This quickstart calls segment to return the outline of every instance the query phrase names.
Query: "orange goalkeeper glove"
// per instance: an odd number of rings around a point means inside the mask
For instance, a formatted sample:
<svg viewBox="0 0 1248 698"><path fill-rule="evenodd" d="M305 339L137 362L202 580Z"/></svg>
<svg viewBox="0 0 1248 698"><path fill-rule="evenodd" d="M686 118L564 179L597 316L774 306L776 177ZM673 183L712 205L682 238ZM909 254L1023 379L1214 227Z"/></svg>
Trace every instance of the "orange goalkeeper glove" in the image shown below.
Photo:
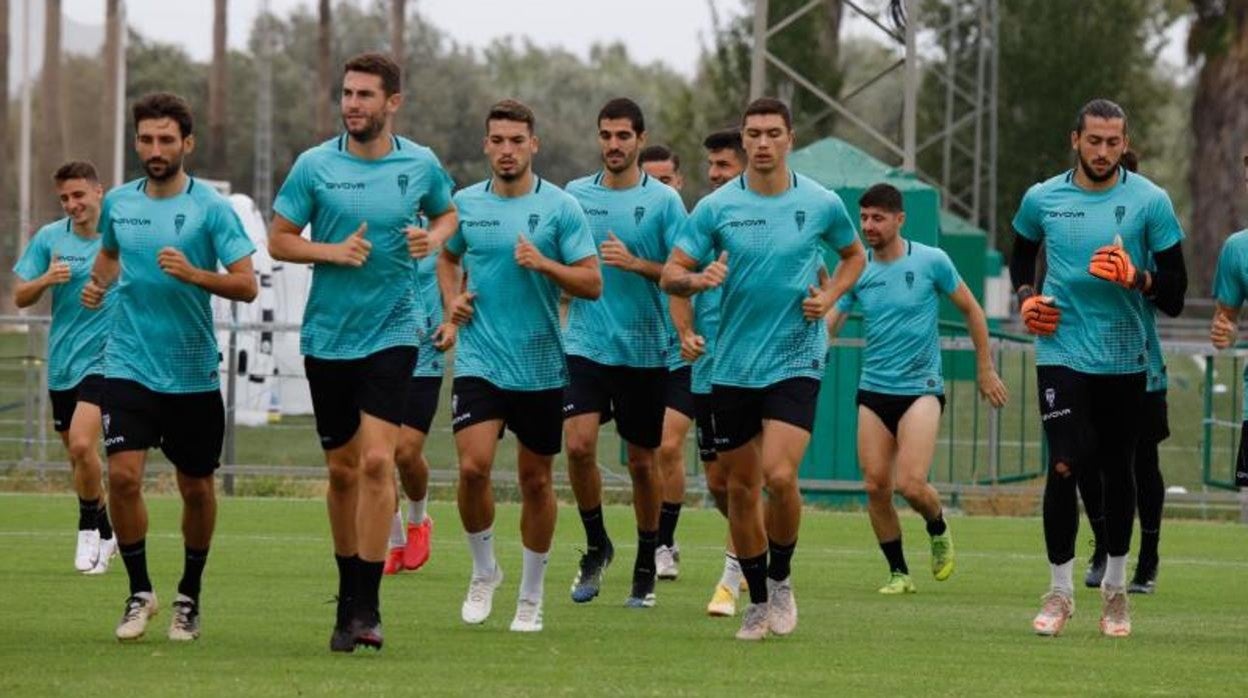
<svg viewBox="0 0 1248 698"><path fill-rule="evenodd" d="M1048 336L1054 333L1060 320L1061 314L1051 296L1030 295L1022 301L1020 310L1023 321L1027 331L1035 335Z"/></svg>
<svg viewBox="0 0 1248 698"><path fill-rule="evenodd" d="M1123 247L1121 242L1121 238L1116 236L1114 244L1103 246L1096 250L1091 259L1089 267L1089 273L1096 277L1116 284L1129 289L1141 289L1146 275L1138 273L1129 255Z"/></svg>

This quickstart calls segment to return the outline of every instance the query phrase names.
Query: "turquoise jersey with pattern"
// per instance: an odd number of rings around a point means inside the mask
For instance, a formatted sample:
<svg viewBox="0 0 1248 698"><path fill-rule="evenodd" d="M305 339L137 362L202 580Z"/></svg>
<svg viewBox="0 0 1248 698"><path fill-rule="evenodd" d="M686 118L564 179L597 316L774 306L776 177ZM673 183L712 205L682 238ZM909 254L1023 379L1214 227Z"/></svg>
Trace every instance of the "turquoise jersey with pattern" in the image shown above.
<svg viewBox="0 0 1248 698"><path fill-rule="evenodd" d="M855 304L861 307L864 319L866 341L859 389L893 395L943 394L943 382L938 322L940 298L955 292L962 281L950 258L943 250L907 240L905 255L885 263L871 256L864 271L850 292L838 301L837 310L847 314Z"/></svg>
<svg viewBox="0 0 1248 698"><path fill-rule="evenodd" d="M147 179L129 182L110 191L103 199L100 227L102 249L119 253L121 272L116 284L105 295L115 295L111 328L105 352L105 376L135 381L158 393L208 392L219 388L219 356L210 304L211 293L195 285L179 281L162 270L156 259L161 248L177 247L194 267L214 272L253 254L256 250L228 201L211 188L191 177L182 193L168 198L151 198L146 191Z"/></svg>
<svg viewBox="0 0 1248 698"><path fill-rule="evenodd" d="M1107 191L1086 191L1075 184L1073 170L1032 186L1025 194L1012 224L1019 235L1046 245L1047 272L1042 293L1052 297L1063 315L1053 335L1036 337L1036 365L1057 365L1093 375L1118 375L1145 372L1149 364L1144 319L1146 301L1140 293L1090 275L1088 268L1094 251L1113 242L1120 235L1124 248L1138 266L1150 255L1170 248L1183 240L1183 232L1167 193L1143 176L1120 168L1118 182Z"/></svg>
<svg viewBox="0 0 1248 698"><path fill-rule="evenodd" d="M801 304L811 286L817 284L825 246L837 251L856 242L856 232L840 196L801 174L791 173L790 188L774 196L762 196L749 189L744 174L717 189L699 202L678 237L677 246L695 260L713 259L727 251L729 273L723 285L711 380L714 385L757 388L795 377L822 379L827 340L826 325L821 321L809 321L803 316Z"/></svg>
<svg viewBox="0 0 1248 698"><path fill-rule="evenodd" d="M1231 235L1224 243L1219 255L1214 283L1214 297L1217 302L1232 309L1238 310L1248 299L1248 228ZM1245 366L1242 396L1248 396L1248 366ZM1248 423L1248 399L1244 399L1244 404L1242 420Z"/></svg>
<svg viewBox="0 0 1248 698"><path fill-rule="evenodd" d="M567 352L605 365L650 368L667 367L672 346L667 302L657 283L638 274L602 264L603 289L601 297L595 300L572 298L565 333ZM666 261L672 240L686 216L684 205L675 190L644 173L636 186L625 190L614 190L601 184L602 172L570 182L566 190L579 203L590 226L594 243L599 248L612 232L635 256L661 264Z"/></svg>
<svg viewBox="0 0 1248 698"><path fill-rule="evenodd" d="M434 346L434 336L443 318L442 304L436 274L436 264L439 251L435 250L426 257L419 260L413 266L414 282L420 306L422 327L418 352L418 360L413 372L413 377L443 377L445 367L445 354Z"/></svg>
<svg viewBox="0 0 1248 698"><path fill-rule="evenodd" d="M417 346L425 321L412 279L414 263L407 250L406 227L416 224L418 214L436 218L451 207L451 180L432 151L404 138L393 136L392 149L386 156L369 161L350 154L344 134L300 154L275 199L273 211L297 226L311 225L311 240L320 243L341 243L365 221L368 225L365 237L373 246L366 262L360 268L323 263L314 266L301 332L301 353L323 359L358 359L395 346Z"/></svg>
<svg viewBox="0 0 1248 698"><path fill-rule="evenodd" d="M1168 388L1168 374L1164 356L1157 331L1156 317L1157 309L1151 302L1146 299L1142 302L1142 317L1145 333L1146 349L1148 353L1147 383L1146 392L1165 392ZM1143 268L1155 273L1156 268L1152 254L1147 257Z"/></svg>
<svg viewBox="0 0 1248 698"><path fill-rule="evenodd" d="M528 391L559 389L568 383L564 343L558 316L560 287L544 274L520 267L515 260L515 246L521 233L547 258L568 265L596 255L596 248L580 205L568 194L553 184L534 176L534 190L521 197L501 197L494 192L490 179L457 192L454 199L459 213L459 229L446 244L446 251L462 259L469 290L475 293L473 319L459 330L454 369L455 377L479 377L505 390Z"/></svg>
<svg viewBox="0 0 1248 698"><path fill-rule="evenodd" d="M51 287L51 324L48 345L48 386L50 390L68 390L79 384L87 375L103 373L105 347L111 320L111 309L114 304L113 294L106 294L102 308L89 311L80 301L81 292L87 282L101 243L98 235L88 239L74 233L72 219L64 218L39 228L12 271L25 281L31 281L46 273L55 259L69 265L71 276L68 282Z"/></svg>

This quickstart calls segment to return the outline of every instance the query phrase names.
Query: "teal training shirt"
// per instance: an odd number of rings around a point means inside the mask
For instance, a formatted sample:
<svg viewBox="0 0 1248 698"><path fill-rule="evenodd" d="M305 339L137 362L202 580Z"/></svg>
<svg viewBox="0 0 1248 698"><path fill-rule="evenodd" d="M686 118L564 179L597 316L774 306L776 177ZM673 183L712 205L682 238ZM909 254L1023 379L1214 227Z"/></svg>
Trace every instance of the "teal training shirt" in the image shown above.
<svg viewBox="0 0 1248 698"><path fill-rule="evenodd" d="M414 265L414 282L420 307L420 320L423 324L418 352L418 360L413 372L413 377L443 377L445 367L445 354L434 346L434 336L443 318L442 304L436 274L436 265L439 249L424 257Z"/></svg>
<svg viewBox="0 0 1248 698"><path fill-rule="evenodd" d="M1231 235L1223 245L1218 260L1214 284L1214 296L1217 302L1232 309L1239 309L1248 299L1248 228ZM1243 378L1244 391L1241 395L1244 404L1242 420L1248 423L1248 400L1242 396L1248 396L1248 366L1246 366Z"/></svg>
<svg viewBox="0 0 1248 698"><path fill-rule="evenodd" d="M567 352L606 365L645 368L667 367L671 347L670 324L666 299L657 283L638 274L602 264L603 289L601 297L595 300L571 299L565 336ZM600 248L612 232L635 256L661 264L666 261L671 242L686 217L684 206L676 191L643 172L637 185L625 190L610 189L601 183L604 174L600 173L569 182L567 190L579 203L589 224L595 245Z"/></svg>
<svg viewBox="0 0 1248 698"><path fill-rule="evenodd" d="M70 265L71 278L68 282L51 287L51 324L48 342L48 386L50 390L67 390L77 386L87 375L104 373L104 349L111 321L111 309L114 303L113 294L106 294L103 307L98 310L89 310L82 305L80 298L82 290L90 278L90 272L100 247L100 237L85 238L75 233L71 218L63 218L39 228L12 271L25 281L31 281L46 273L55 259Z"/></svg>
<svg viewBox="0 0 1248 698"><path fill-rule="evenodd" d="M176 196L154 199L146 193L147 179L132 181L111 190L104 198L99 226L102 248L119 254L121 270L119 279L106 295L115 295L112 322L105 353L105 376L135 381L158 393L204 392L219 389L219 356L210 306L210 292L174 278L161 269L156 258L161 248L174 247L181 251L193 266L214 272L253 254L256 250L228 201L208 186L188 176L186 189Z"/></svg>
<svg viewBox="0 0 1248 698"><path fill-rule="evenodd" d="M856 231L839 196L803 175L791 173L790 187L782 193L767 197L749 190L745 173L700 200L679 236L677 246L694 260L710 260L727 251L729 272L723 286L712 380L715 385L758 388L796 377L823 378L827 331L823 321L808 321L803 315L801 306L810 286L817 286L825 246L837 251L856 242Z"/></svg>
<svg viewBox="0 0 1248 698"><path fill-rule="evenodd" d="M1094 251L1120 237L1125 249L1137 266L1151 255L1179 244L1184 236L1168 195L1145 177L1120 168L1118 182L1107 191L1086 191L1075 184L1073 170L1032 186L1024 196L1013 223L1017 233L1033 241L1046 243L1047 270L1042 294L1053 297L1062 315L1055 334L1036 338L1036 365L1061 365L1086 374L1120 375L1147 371L1148 358L1144 318L1146 302L1140 293L1090 275L1088 268Z"/></svg>
<svg viewBox="0 0 1248 698"><path fill-rule="evenodd" d="M273 211L299 227L311 223L311 239L319 243L341 243L365 221L368 225L365 237L373 246L365 264L359 268L330 264L315 264L301 331L301 353L323 359L358 359L395 346L418 346L420 332L426 327L412 279L414 262L407 251L406 227L416 224L419 213L434 218L450 209L452 182L431 150L402 137L392 136L392 150L385 156L371 161L350 154L345 133L300 154L276 197Z"/></svg>
<svg viewBox="0 0 1248 698"><path fill-rule="evenodd" d="M943 250L907 240L905 255L884 263L870 256L867 266L852 290L839 300L836 308L842 313L849 313L855 303L861 307L865 325L866 342L859 389L894 395L943 394L943 383L938 321L940 298L955 292L962 281L951 260Z"/></svg>
<svg viewBox="0 0 1248 698"><path fill-rule="evenodd" d="M584 214L576 200L556 186L535 176L534 191L520 197L501 197L494 192L490 179L455 193L460 223L457 233L446 243L446 250L462 259L470 291L475 293L473 319L459 330L454 369L455 377L478 377L506 390L531 391L561 388L567 384L566 359L558 312L560 287L546 275L519 266L515 260L515 246L521 233L545 256L566 266L597 254Z"/></svg>

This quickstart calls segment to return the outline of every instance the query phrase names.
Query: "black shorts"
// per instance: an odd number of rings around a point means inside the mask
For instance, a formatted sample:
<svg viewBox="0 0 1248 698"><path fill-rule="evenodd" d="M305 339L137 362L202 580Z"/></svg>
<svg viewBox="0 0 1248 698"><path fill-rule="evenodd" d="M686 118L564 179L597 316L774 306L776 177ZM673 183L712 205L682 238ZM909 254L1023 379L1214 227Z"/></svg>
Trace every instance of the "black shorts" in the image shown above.
<svg viewBox="0 0 1248 698"><path fill-rule="evenodd" d="M713 402L710 394L696 394L692 394L695 407L695 419L696 439L701 462L707 463L717 460L713 413L712 406Z"/></svg>
<svg viewBox="0 0 1248 698"><path fill-rule="evenodd" d="M787 423L809 432L813 431L820 381L812 378L797 377L783 380L762 388L747 388L718 385L712 386L714 443L717 451L722 452L743 446L761 432L763 420L775 420Z"/></svg>
<svg viewBox="0 0 1248 698"><path fill-rule="evenodd" d="M441 385L443 380L442 376L432 377L422 377L410 377L408 384L401 424L426 434L428 434L439 403Z"/></svg>
<svg viewBox="0 0 1248 698"><path fill-rule="evenodd" d="M324 451L338 448L350 442L359 427L361 412L398 426L403 420L408 382L416 364L417 347L401 346L385 349L359 359L339 360L323 359L310 356L305 357L305 370L309 385L318 434Z"/></svg>
<svg viewBox="0 0 1248 698"><path fill-rule="evenodd" d="M510 428L521 444L536 454L550 456L557 455L561 451L563 416L563 388L532 391L519 391L503 389L484 379L475 377L455 377L452 384L452 427L455 432L478 423L493 420L502 420L499 435L500 440L505 430Z"/></svg>
<svg viewBox="0 0 1248 698"><path fill-rule="evenodd" d="M865 407L876 415L895 439L900 421L911 406L924 395L897 395L859 389L857 393L856 404ZM936 394L942 413L945 405L945 396L941 394Z"/></svg>
<svg viewBox="0 0 1248 698"><path fill-rule="evenodd" d="M564 393L563 419L590 413L600 413L600 424L616 419L618 433L626 442L642 448L657 448L661 441L668 375L667 368L640 368L604 365L579 356L567 355L569 383Z"/></svg>
<svg viewBox="0 0 1248 698"><path fill-rule="evenodd" d="M1152 444L1158 444L1165 440L1169 437L1167 394L1165 390L1145 392L1143 409L1141 433L1140 437L1141 443Z"/></svg>
<svg viewBox="0 0 1248 698"><path fill-rule="evenodd" d="M1248 486L1248 421L1244 421L1241 426L1240 440L1234 478L1235 486L1243 488Z"/></svg>
<svg viewBox="0 0 1248 698"><path fill-rule="evenodd" d="M104 377L99 374L88 374L74 387L64 390L49 390L50 401L52 405L54 428L58 432L65 432L70 429L72 418L78 401L100 406L104 384Z"/></svg>
<svg viewBox="0 0 1248 698"><path fill-rule="evenodd" d="M665 393L665 406L678 412L691 419L696 419L696 409L694 396L691 389L691 381L692 367L687 365L668 371Z"/></svg>
<svg viewBox="0 0 1248 698"><path fill-rule="evenodd" d="M1146 378L1144 373L1113 375L1086 374L1063 366L1043 365L1037 367L1037 391L1041 417L1048 447L1050 467L1062 461L1072 468L1126 458L1129 464L1141 434L1144 411Z"/></svg>
<svg viewBox="0 0 1248 698"><path fill-rule="evenodd" d="M105 448L108 454L159 447L179 472L192 477L210 477L218 466L224 436L225 418L223 399L218 390L189 393L164 393L153 391L134 381L110 378L104 381L101 406Z"/></svg>

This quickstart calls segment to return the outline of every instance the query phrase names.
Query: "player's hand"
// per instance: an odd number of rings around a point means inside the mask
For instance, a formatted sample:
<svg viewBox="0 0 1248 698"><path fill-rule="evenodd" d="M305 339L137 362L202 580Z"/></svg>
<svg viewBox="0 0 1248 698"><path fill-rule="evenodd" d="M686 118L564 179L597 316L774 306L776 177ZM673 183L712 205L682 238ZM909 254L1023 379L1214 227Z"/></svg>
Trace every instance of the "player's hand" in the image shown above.
<svg viewBox="0 0 1248 698"><path fill-rule="evenodd" d="M362 222L358 228L344 241L335 245L332 263L343 266L360 267L364 265L371 253L372 243L364 237L367 230L367 222Z"/></svg>
<svg viewBox="0 0 1248 698"><path fill-rule="evenodd" d="M101 308L107 287L97 282L94 276L84 285L80 298L82 305L88 309L95 310Z"/></svg>
<svg viewBox="0 0 1248 698"><path fill-rule="evenodd" d="M826 293L822 288L828 276L826 270L821 268L819 272L819 286L812 285L808 287L808 297L804 298L802 302L803 316L808 320L812 321L825 317L833 305L830 293Z"/></svg>
<svg viewBox="0 0 1248 698"><path fill-rule="evenodd" d="M476 296L475 292L468 291L461 294L455 298L450 309L451 322L460 326L468 324L472 319L474 311L473 303Z"/></svg>
<svg viewBox="0 0 1248 698"><path fill-rule="evenodd" d="M413 226L409 226L405 229L407 246L410 256L414 259L420 259L426 257L432 252L434 247L432 235L426 229Z"/></svg>
<svg viewBox="0 0 1248 698"><path fill-rule="evenodd" d="M453 322L444 322L438 326L432 338L434 347L439 351L445 352L453 346L457 340L458 325Z"/></svg>
<svg viewBox="0 0 1248 698"><path fill-rule="evenodd" d="M705 338L695 332L688 332L681 335L680 340L680 351L682 359L691 363L697 360L705 354Z"/></svg>
<svg viewBox="0 0 1248 698"><path fill-rule="evenodd" d="M1054 333L1060 320L1061 314L1052 297L1037 294L1029 297L1022 302L1021 309L1022 319L1028 332L1040 336L1048 336Z"/></svg>
<svg viewBox="0 0 1248 698"><path fill-rule="evenodd" d="M1119 285L1129 289L1139 287L1144 275L1138 274L1130 256L1122 245L1121 238L1116 236L1113 244L1100 247L1094 253L1089 264L1089 273L1096 277Z"/></svg>
<svg viewBox="0 0 1248 698"><path fill-rule="evenodd" d="M981 397L986 400L995 408L1002 408L1008 400L1008 391L1005 385L994 368L988 367L979 371L977 377L978 387Z"/></svg>
<svg viewBox="0 0 1248 698"><path fill-rule="evenodd" d="M1210 339L1214 347L1218 349L1227 349L1232 347L1236 343L1237 337L1237 323L1220 312L1215 312L1212 323L1210 333Z"/></svg>
<svg viewBox="0 0 1248 698"><path fill-rule="evenodd" d="M704 291L719 287L724 282L729 271L727 263L728 254L725 250L718 258L706 266L696 277L698 280L697 285L699 289Z"/></svg>
<svg viewBox="0 0 1248 698"><path fill-rule="evenodd" d="M521 233L518 236L515 248L515 261L520 267L540 272L544 270L549 261L531 241Z"/></svg>
<svg viewBox="0 0 1248 698"><path fill-rule="evenodd" d="M44 273L44 281L47 286L58 285L66 283L71 279L72 274L71 269L68 263L61 261L59 256L53 255L48 271Z"/></svg>
<svg viewBox="0 0 1248 698"><path fill-rule="evenodd" d="M160 250L157 257L158 264L165 273L185 283L194 283L201 270L190 264L183 252L173 247L165 247Z"/></svg>
<svg viewBox="0 0 1248 698"><path fill-rule="evenodd" d="M636 264L636 257L630 252L625 244L612 232L608 231L608 239L601 244L600 253L604 264L627 271L632 271Z"/></svg>

